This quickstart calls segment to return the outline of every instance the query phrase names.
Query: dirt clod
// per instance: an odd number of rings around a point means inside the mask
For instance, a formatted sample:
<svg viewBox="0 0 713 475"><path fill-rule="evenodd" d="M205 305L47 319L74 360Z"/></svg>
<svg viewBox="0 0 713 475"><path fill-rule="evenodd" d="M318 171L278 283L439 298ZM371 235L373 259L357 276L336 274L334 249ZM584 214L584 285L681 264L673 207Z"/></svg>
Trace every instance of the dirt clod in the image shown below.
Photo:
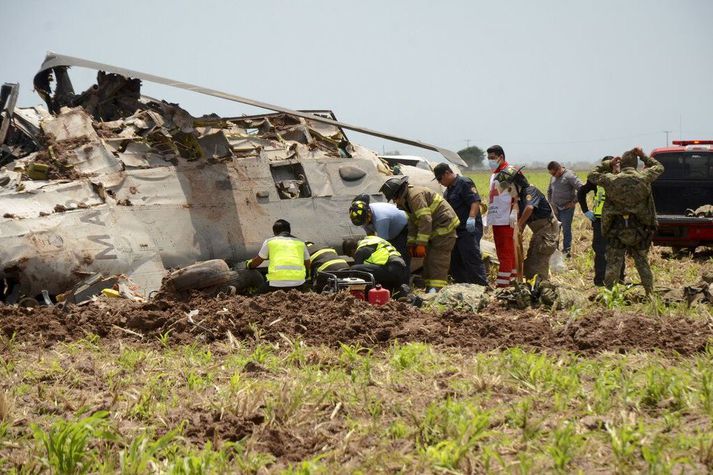
<svg viewBox="0 0 713 475"><path fill-rule="evenodd" d="M233 338L268 341L283 341L284 336L311 344L337 346L342 343L373 347L387 346L394 340L401 342L419 341L436 345L482 351L517 346L588 353L655 349L686 354L703 351L713 337L713 330L703 322L682 317L654 318L634 314L605 311L590 314L565 324L558 323L549 316L535 311L511 312L492 305L478 314L449 311L440 315L422 311L397 301L377 308L346 294L324 295L277 291L270 294L253 297L205 297L197 295L184 301L158 300L147 303L111 300L88 306L69 306L64 309L43 307L31 309L5 307L0 318L0 332L17 340L49 346L56 342L84 338L89 332L104 338L139 339L156 342L161 335L167 335L171 343L182 344L197 341L208 342ZM199 317L189 318L190 310L199 309Z"/></svg>

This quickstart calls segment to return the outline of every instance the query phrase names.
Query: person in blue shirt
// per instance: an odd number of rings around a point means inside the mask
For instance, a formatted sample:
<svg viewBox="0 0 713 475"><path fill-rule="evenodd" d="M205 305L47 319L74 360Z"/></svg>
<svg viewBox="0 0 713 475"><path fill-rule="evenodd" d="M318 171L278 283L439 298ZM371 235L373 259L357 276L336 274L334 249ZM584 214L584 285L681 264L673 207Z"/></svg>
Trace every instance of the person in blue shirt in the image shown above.
<svg viewBox="0 0 713 475"><path fill-rule="evenodd" d="M362 194L356 196L352 201L349 212L352 225L363 227L367 235L375 235L388 241L400 254L404 260L408 269L410 269L410 256L407 245L408 229L407 225L408 219L404 211L399 209L394 204L382 202L370 203L370 195Z"/></svg>
<svg viewBox="0 0 713 475"><path fill-rule="evenodd" d="M469 283L487 286L488 284L484 266L479 246L479 240L482 235L483 225L480 213L480 197L474 184L471 179L455 174L447 163L439 163L434 169L435 179L442 185L446 187L444 197L451 206L460 220L460 224L456 229L457 239L451 255L450 273L455 283Z"/></svg>

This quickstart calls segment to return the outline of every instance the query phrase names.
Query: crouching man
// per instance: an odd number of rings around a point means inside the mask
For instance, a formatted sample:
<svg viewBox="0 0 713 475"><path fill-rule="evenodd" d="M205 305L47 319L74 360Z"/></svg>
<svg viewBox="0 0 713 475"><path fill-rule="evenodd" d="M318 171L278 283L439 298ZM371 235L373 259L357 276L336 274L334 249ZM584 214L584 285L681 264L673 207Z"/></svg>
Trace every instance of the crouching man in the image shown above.
<svg viewBox="0 0 713 475"><path fill-rule="evenodd" d="M368 236L358 241L354 255L354 265L351 266L351 270L364 271L373 275L376 283L390 290L394 293L401 290L401 286L408 283L408 271L404 260L401 255L392 244L380 237L376 236Z"/></svg>
<svg viewBox="0 0 713 475"><path fill-rule="evenodd" d="M265 291L282 289L287 290L293 288L302 288L306 280L307 269L310 265L310 255L304 242L291 235L291 228L290 223L282 219L278 219L273 225L274 237L265 240L257 256L246 262L247 269L255 269L265 260L269 260L266 286Z"/></svg>
<svg viewBox="0 0 713 475"><path fill-rule="evenodd" d="M328 284L329 280L325 273L348 270L350 267L346 260L338 254L336 250L327 246L319 248L312 243L307 242L307 247L310 254L310 277L312 281L312 289L317 292L322 292Z"/></svg>

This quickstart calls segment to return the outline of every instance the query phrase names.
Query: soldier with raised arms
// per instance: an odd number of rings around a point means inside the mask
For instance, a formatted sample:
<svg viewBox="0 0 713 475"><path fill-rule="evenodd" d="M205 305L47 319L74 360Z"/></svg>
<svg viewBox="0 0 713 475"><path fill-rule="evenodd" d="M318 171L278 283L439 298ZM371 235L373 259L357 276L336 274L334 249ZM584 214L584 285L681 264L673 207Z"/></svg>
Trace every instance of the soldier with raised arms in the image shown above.
<svg viewBox="0 0 713 475"><path fill-rule="evenodd" d="M606 196L603 206L601 219L602 231L607 240L606 267L604 281L606 288L611 288L620 277L625 258L627 252L632 256L643 286L648 295L653 291L654 279L648 260L648 254L656 227L656 212L650 185L665 171L663 165L653 158L646 156L639 146L611 160L606 160L588 175L588 180L604 189ZM639 158L644 164L644 169L640 171L637 168ZM613 172L619 164L622 171L618 174Z"/></svg>

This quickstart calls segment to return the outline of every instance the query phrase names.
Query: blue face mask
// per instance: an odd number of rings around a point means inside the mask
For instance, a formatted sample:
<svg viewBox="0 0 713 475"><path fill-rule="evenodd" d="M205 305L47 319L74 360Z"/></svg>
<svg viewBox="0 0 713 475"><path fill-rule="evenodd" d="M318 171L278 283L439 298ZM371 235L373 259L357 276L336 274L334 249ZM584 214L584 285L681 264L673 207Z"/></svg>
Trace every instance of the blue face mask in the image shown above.
<svg viewBox="0 0 713 475"><path fill-rule="evenodd" d="M494 171L498 168L499 162L498 164L498 160L490 160L489 158L488 163L488 164L491 170Z"/></svg>

